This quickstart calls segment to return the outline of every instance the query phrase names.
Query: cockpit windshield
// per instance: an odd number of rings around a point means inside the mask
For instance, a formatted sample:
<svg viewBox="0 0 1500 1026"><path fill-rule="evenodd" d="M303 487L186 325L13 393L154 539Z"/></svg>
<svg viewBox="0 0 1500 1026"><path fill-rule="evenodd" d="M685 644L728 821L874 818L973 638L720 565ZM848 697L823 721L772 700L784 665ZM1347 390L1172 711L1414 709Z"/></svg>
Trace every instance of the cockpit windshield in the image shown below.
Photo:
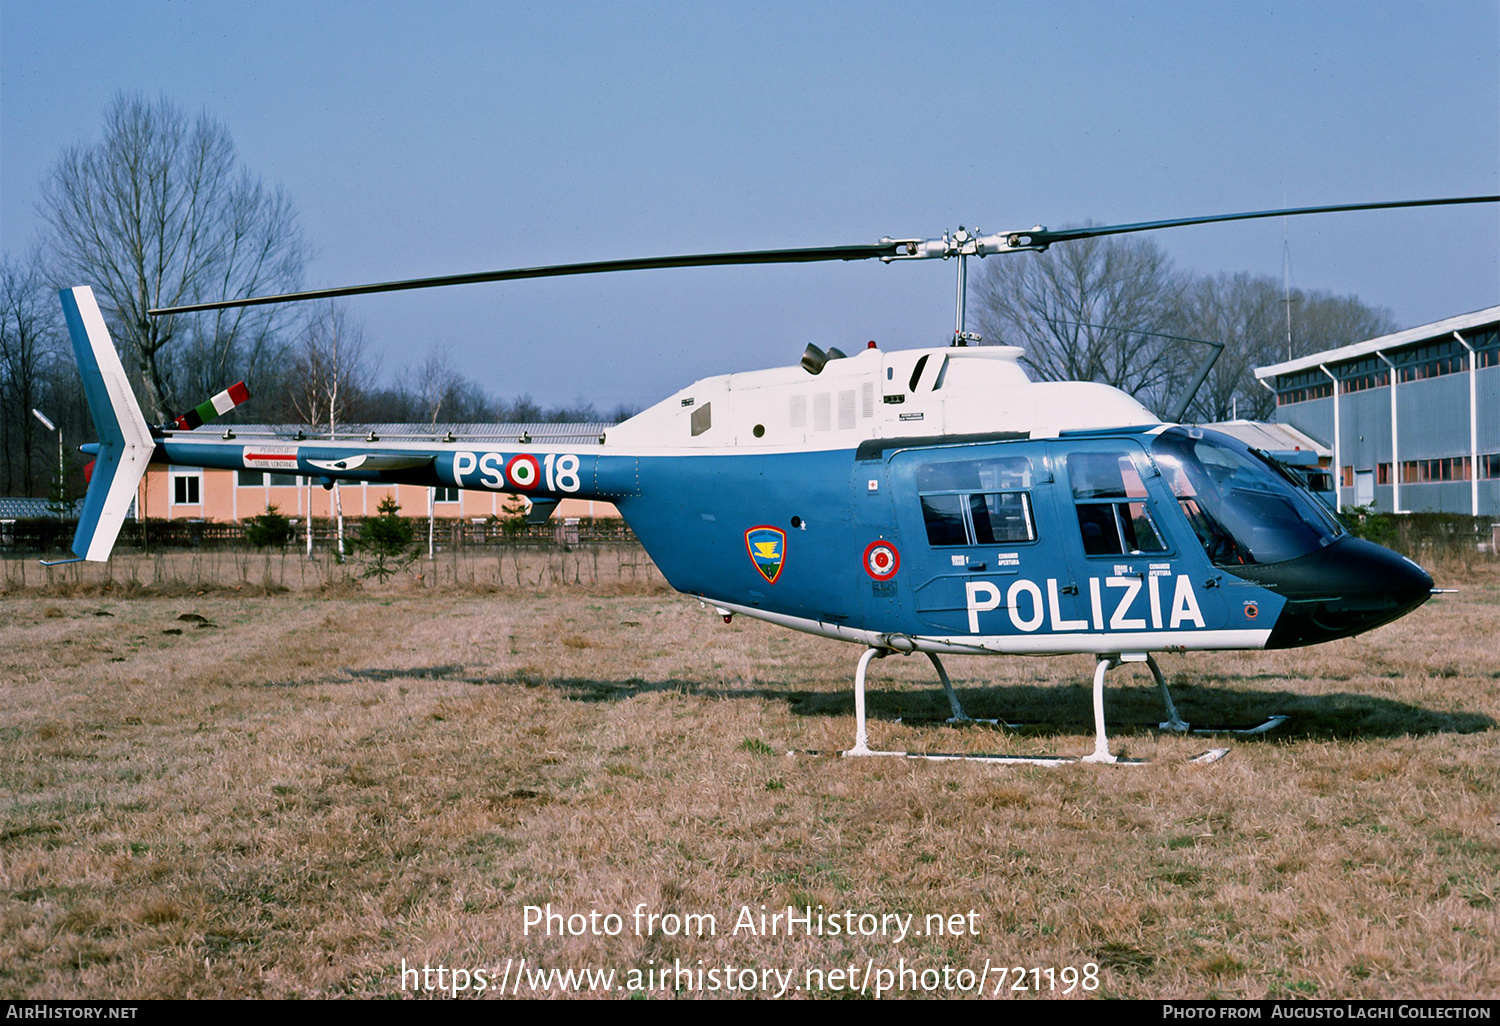
<svg viewBox="0 0 1500 1026"><path fill-rule="evenodd" d="M1287 561L1314 552L1340 536L1344 530L1319 502L1266 459L1232 439L1174 427L1162 433L1152 445L1152 455L1212 563L1226 567Z"/></svg>

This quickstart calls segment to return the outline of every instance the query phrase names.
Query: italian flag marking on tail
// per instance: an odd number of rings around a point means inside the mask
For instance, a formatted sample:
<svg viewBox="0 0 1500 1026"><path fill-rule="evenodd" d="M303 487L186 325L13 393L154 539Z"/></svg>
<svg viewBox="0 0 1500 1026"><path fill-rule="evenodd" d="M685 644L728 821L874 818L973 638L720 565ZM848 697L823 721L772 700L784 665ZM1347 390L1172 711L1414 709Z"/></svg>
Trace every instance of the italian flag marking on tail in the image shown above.
<svg viewBox="0 0 1500 1026"><path fill-rule="evenodd" d="M175 426L182 430L190 430L211 422L250 398L246 384L242 381L235 384L193 409L175 419Z"/></svg>

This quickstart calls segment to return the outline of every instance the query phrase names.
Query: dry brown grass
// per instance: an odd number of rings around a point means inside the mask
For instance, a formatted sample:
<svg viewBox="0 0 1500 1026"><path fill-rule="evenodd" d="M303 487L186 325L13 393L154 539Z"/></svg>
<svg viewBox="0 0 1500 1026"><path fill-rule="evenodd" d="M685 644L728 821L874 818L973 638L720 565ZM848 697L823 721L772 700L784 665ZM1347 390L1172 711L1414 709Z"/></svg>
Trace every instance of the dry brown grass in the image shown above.
<svg viewBox="0 0 1500 1026"><path fill-rule="evenodd" d="M1116 670L1107 695L1117 750L1156 760L1151 766L1036 768L785 756L787 749L840 750L853 739L851 680L857 649L738 619L731 624L647 580L601 579L599 590L544 579L539 592L466 581L462 568L438 589L399 584L326 595L322 582L267 596L244 583L132 598L79 581L0 596L0 998L399 996L401 963L490 968L526 956L532 966L624 968L682 962L803 970L863 964L1101 966L1102 993L1125 996L1500 996L1500 809L1494 724L1500 717L1500 585L1482 579L1363 639L1286 653L1167 656L1162 662L1188 719L1245 721L1284 711L1294 718L1277 736L1235 742L1223 763L1201 768L1182 761L1208 744L1148 729L1161 713L1147 674ZM1052 724L1016 735L890 722L944 710L925 659L886 659L871 666L872 743L884 748L1083 753L1091 749L1087 659L949 660L970 712ZM909 913L979 912L980 936L890 940L730 936L735 911L764 904ZM550 903L560 911L714 912L717 937L526 937L522 907Z"/></svg>

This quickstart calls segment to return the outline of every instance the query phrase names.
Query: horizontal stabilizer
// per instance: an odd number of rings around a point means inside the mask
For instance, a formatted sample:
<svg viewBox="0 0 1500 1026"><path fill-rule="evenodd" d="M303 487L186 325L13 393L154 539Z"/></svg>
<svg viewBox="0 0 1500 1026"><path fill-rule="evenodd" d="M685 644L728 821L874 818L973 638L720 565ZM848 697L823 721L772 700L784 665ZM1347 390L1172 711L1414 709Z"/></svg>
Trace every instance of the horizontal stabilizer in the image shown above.
<svg viewBox="0 0 1500 1026"><path fill-rule="evenodd" d="M559 499L543 498L530 499L530 507L526 515L526 523L530 525L539 525L545 523L550 517L559 504Z"/></svg>
<svg viewBox="0 0 1500 1026"><path fill-rule="evenodd" d="M99 438L98 451L72 548L75 555L91 561L106 561L122 526L138 485L147 468L155 444L128 381L90 287L74 287L59 292L91 415Z"/></svg>

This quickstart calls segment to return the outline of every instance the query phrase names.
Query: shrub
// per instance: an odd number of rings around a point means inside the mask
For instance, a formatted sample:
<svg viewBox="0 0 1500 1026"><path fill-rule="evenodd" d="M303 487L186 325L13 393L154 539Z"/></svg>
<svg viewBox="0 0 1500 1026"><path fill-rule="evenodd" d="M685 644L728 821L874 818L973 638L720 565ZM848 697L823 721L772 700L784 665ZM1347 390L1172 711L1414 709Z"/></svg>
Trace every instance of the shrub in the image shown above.
<svg viewBox="0 0 1500 1026"><path fill-rule="evenodd" d="M1376 511L1372 503L1361 506L1348 506L1342 512L1342 517L1348 530L1357 537L1382 545L1389 546L1396 535L1396 528L1391 515Z"/></svg>
<svg viewBox="0 0 1500 1026"><path fill-rule="evenodd" d="M245 539L256 548L284 548L295 538L295 532L290 520L281 514L276 505L269 505L263 514L245 519Z"/></svg>

